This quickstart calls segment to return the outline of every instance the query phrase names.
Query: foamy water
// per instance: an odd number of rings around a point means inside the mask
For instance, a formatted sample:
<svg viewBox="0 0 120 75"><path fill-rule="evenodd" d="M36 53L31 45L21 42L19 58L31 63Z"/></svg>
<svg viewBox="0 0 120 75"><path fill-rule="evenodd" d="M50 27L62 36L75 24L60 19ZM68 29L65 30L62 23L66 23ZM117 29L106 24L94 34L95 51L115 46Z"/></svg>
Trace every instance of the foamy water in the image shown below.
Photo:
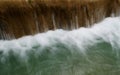
<svg viewBox="0 0 120 75"><path fill-rule="evenodd" d="M21 38L8 41L2 40L0 42L0 75L118 75L120 72L120 17L115 17L117 18L107 18L103 21L97 24L93 25L93 27L89 28L82 28L75 30L70 31L66 31L61 29L53 31L49 31L45 33L38 34L33 36L26 36Z"/></svg>

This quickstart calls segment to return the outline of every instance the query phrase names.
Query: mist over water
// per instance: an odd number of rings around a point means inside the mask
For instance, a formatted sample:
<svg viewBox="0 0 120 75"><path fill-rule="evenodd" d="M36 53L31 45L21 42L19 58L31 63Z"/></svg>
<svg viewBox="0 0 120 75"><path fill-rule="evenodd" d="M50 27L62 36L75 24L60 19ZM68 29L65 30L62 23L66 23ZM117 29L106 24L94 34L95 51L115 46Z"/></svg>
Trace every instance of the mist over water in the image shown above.
<svg viewBox="0 0 120 75"><path fill-rule="evenodd" d="M117 18L107 18L103 21L99 23L94 25L90 28L82 28L75 30L70 31L66 31L61 29L53 31L49 31L45 33L38 34L33 36L26 36L21 38L8 41L6 40L1 40L0 43L0 75L116 75L120 74L120 17L115 17Z"/></svg>

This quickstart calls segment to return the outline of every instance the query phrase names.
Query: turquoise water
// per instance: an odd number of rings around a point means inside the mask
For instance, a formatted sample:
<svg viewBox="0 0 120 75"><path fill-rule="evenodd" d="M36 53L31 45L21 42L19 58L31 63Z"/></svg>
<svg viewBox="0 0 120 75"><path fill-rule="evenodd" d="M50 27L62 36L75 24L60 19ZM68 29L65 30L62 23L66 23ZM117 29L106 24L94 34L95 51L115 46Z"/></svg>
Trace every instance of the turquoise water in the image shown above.
<svg viewBox="0 0 120 75"><path fill-rule="evenodd" d="M45 33L38 34L33 36L26 36L21 38L8 41L6 40L1 40L0 43L0 75L116 75L120 74L120 17L115 17L117 18L107 18L103 21L89 28L82 28L75 30L69 31L61 30L61 29L53 31L49 31Z"/></svg>

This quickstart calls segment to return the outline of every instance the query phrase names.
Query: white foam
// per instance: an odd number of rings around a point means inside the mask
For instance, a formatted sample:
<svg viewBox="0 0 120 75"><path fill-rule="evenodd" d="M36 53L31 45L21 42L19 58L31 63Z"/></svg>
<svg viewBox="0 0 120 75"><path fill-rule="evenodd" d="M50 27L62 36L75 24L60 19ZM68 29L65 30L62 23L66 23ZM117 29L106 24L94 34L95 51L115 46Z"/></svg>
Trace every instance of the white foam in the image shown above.
<svg viewBox="0 0 120 75"><path fill-rule="evenodd" d="M25 54L23 53L27 51L25 50L31 50L32 48L32 47L36 46L40 46L40 48L45 48L43 47L49 46L56 43L56 42L61 41L63 43L68 45L69 47L69 44L75 44L79 49L80 47L80 49L83 53L87 45L94 45L94 43L101 41L97 39L101 39L101 38L105 41L111 43L111 45L116 46L118 45L119 47L120 41L120 34L119 36L120 30L120 18L118 17L114 18L108 18L101 22L92 26L91 28L81 28L76 30L68 31L63 30L59 29L54 31L49 31L45 33L37 34L33 36L25 36L21 38L9 41L5 41L1 40L0 43L0 51L3 51L5 55L6 54L11 50L18 54L23 55Z"/></svg>

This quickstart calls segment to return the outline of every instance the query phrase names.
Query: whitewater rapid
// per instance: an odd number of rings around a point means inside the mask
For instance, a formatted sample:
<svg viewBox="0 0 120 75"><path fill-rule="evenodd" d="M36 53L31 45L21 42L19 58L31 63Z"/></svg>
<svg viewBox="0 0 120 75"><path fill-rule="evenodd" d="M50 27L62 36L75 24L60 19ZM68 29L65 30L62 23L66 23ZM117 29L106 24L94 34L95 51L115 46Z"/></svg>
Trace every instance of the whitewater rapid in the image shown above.
<svg viewBox="0 0 120 75"><path fill-rule="evenodd" d="M116 75L120 74L120 17L117 17L113 18L109 17L102 21L102 22L95 24L91 27L87 28L82 27L82 28L70 31L68 31L60 29L53 31L49 31L45 33L35 34L37 35L31 36L25 36L21 38L12 40L0 40L0 75Z"/></svg>

